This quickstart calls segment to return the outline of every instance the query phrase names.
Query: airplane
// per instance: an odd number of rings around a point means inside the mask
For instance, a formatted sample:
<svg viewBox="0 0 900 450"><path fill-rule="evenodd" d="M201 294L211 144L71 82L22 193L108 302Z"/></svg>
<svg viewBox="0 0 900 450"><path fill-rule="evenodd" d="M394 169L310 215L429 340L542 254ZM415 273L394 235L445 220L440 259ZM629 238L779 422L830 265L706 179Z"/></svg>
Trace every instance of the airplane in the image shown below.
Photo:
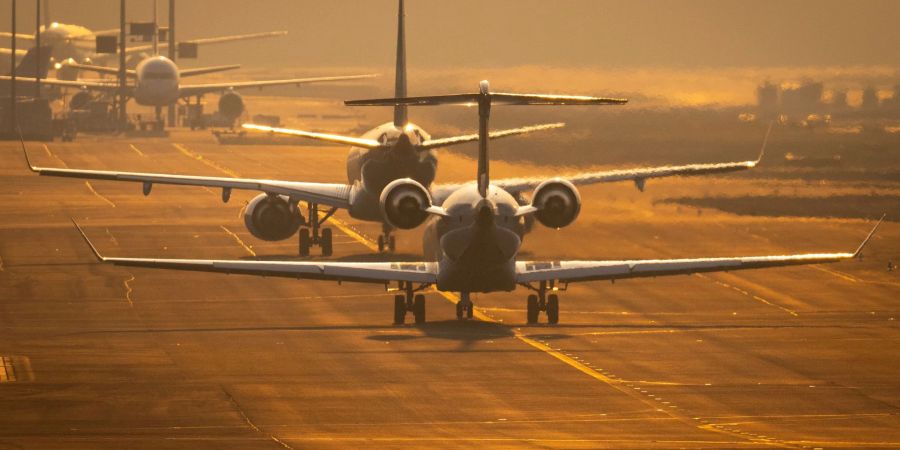
<svg viewBox="0 0 900 450"><path fill-rule="evenodd" d="M158 33L154 33L151 47L155 56L148 57L139 62L134 70L126 69L126 76L130 79L134 80L134 84L125 86L126 96L133 98L140 105L156 107L156 121L161 123L161 108L172 104L181 99L197 98L197 103L204 94L220 92L227 96L233 105L238 104L243 110L243 101L235 91L241 89L285 85L296 85L323 82L352 80L375 77L373 74L363 75L304 78L185 85L181 83L180 78L240 68L239 64L186 69L179 69L175 62L164 56L159 55ZM43 79L43 83L49 86L71 87L80 89L84 92L97 91L108 93L119 92L118 80L77 80ZM116 68L74 63L67 63L68 67L112 75L118 75L120 69ZM22 82L33 83L35 78L21 77ZM1 81L10 77L0 76Z"/></svg>
<svg viewBox="0 0 900 450"><path fill-rule="evenodd" d="M308 256L313 245L319 245L324 256L332 255L332 229L323 226L338 208L348 210L353 218L384 223L384 232L379 238L380 251L395 249L395 237L389 234L391 228L384 220L380 203L380 195L384 187L394 180L409 177L429 187L436 176L437 159L433 149L477 140L477 134L434 139L420 127L409 121L406 106L397 106L394 111L394 120L376 127L359 138L290 130L295 134L322 140L352 145L347 162L348 184L328 184L269 180L251 180L148 174L81 171L58 172L52 169L40 168L40 174L47 175L141 181L146 196L154 183L163 183L212 186L223 188L223 199L227 202L232 189L253 189L263 191L245 207L244 219L246 227L254 237L267 241L278 241L288 239L297 234L300 256ZM407 88L404 0L399 1L395 86L397 95L405 97ZM564 124L555 123L491 132L493 139L560 127ZM301 200L307 203L308 219L304 218L298 204ZM603 104L623 104L625 100L605 99ZM320 209L323 205L331 208L320 216Z"/></svg>
<svg viewBox="0 0 900 450"><path fill-rule="evenodd" d="M356 105L384 106L477 103L479 112L479 150L476 182L457 187L440 206L432 202L428 191L412 179L398 180L403 191L416 193L406 198L394 212L399 220L417 221L420 216L433 216L441 233L436 237L440 258L418 262L356 262L170 259L110 257L103 255L73 218L73 223L98 261L123 266L330 281L380 284L386 287L395 282L403 293L394 297L394 322L402 325L408 312L412 311L416 324L424 323L426 318L425 296L419 292L432 286L441 291L460 292L456 313L459 320L473 317L471 294L514 290L520 285L535 292L526 298L526 322L536 324L541 311L546 313L548 323L555 324L559 322L559 300L557 291L566 289L570 283L764 268L785 266L829 263L859 257L883 220L883 215L854 252L817 253L761 256L640 260L521 261L516 258L522 243L514 226L520 216L531 215L564 222L570 210L560 206L568 204L562 197L579 194L566 179L548 177L541 186L557 186L551 193L542 196L539 188L531 204L522 206L509 191L491 181L489 175L489 121L492 104L539 105L591 104L591 99L541 95L492 93L487 81L481 81L478 93L352 101ZM389 187L383 195L392 196L395 189Z"/></svg>

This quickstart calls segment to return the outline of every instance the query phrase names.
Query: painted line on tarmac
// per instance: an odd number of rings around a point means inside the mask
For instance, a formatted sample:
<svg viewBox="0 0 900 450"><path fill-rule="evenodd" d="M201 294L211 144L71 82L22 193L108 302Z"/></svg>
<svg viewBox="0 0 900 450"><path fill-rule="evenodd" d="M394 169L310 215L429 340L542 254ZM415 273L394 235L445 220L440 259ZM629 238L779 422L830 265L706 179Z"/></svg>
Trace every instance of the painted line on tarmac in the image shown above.
<svg viewBox="0 0 900 450"><path fill-rule="evenodd" d="M275 436L275 435L264 432L250 419L229 391L223 386L221 386L222 391L224 392L229 400L246 423L250 428L252 430L263 435L268 436L269 440L273 441L283 447L289 450L293 450L292 447L287 444Z"/></svg>
<svg viewBox="0 0 900 450"><path fill-rule="evenodd" d="M203 157L203 156L192 151L183 145L178 143L173 143L172 145L183 154L190 158L194 159L212 168L228 175L234 178L242 178L239 174L223 166Z"/></svg>
<svg viewBox="0 0 900 450"><path fill-rule="evenodd" d="M113 208L116 208L116 204L109 199L98 192L97 192L89 181L85 181L85 184L89 191L97 197L99 198L108 204Z"/></svg>
<svg viewBox="0 0 900 450"><path fill-rule="evenodd" d="M133 144L129 144L131 149L135 152L142 157L147 157L146 154L145 154Z"/></svg>
<svg viewBox="0 0 900 450"><path fill-rule="evenodd" d="M731 289L753 299L772 307L777 308L795 317L800 315L795 311L780 305L730 284L710 277L700 273L695 273L694 276L710 281L723 287Z"/></svg>
<svg viewBox="0 0 900 450"><path fill-rule="evenodd" d="M254 257L258 256L256 253L252 248L252 247L248 245L235 233L230 230L224 226L219 226L225 233L231 237L249 254Z"/></svg>
<svg viewBox="0 0 900 450"><path fill-rule="evenodd" d="M849 282L857 283L863 280L861 280L850 275L834 270L829 269L816 265L812 265L810 268L824 272Z"/></svg>
<svg viewBox="0 0 900 450"><path fill-rule="evenodd" d="M129 274L130 278L124 281L123 283L126 290L125 294L125 298L127 301L130 307L134 308L134 305L132 297L133 289L130 284L131 282L135 280L135 276L133 274Z"/></svg>

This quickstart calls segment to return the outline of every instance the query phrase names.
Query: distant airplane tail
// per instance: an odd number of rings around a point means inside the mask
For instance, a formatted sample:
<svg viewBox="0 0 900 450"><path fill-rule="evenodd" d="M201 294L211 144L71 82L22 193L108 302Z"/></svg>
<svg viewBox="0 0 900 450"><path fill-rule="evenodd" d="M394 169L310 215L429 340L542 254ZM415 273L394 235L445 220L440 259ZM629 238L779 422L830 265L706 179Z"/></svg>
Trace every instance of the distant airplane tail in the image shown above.
<svg viewBox="0 0 900 450"><path fill-rule="evenodd" d="M17 66L16 71L17 76L32 78L46 78L48 74L50 63L52 46L40 46L40 61L38 60L37 47L33 47L27 51Z"/></svg>
<svg viewBox="0 0 900 450"><path fill-rule="evenodd" d="M405 13L404 0L399 0L398 11L398 21L395 77L395 97L401 98L407 96L407 79L406 56L405 31ZM394 106L394 126L398 128L406 127L408 121L408 106L399 104Z"/></svg>

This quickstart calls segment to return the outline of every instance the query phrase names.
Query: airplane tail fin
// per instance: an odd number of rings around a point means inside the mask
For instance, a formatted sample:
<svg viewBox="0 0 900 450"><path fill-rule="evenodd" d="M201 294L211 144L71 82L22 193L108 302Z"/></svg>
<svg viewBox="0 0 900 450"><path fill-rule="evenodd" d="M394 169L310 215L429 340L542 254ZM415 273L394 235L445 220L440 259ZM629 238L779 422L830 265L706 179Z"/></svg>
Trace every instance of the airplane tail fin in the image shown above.
<svg viewBox="0 0 900 450"><path fill-rule="evenodd" d="M16 70L17 76L33 78L46 78L48 73L50 64L52 46L40 46L40 61L38 60L37 47L33 47L27 51L17 66Z"/></svg>
<svg viewBox="0 0 900 450"><path fill-rule="evenodd" d="M399 0L398 9L398 21L395 74L395 97L401 98L407 96L407 79L406 56L405 25L405 9L404 0ZM398 104L394 106L394 127L401 128L407 125L408 119L408 106Z"/></svg>

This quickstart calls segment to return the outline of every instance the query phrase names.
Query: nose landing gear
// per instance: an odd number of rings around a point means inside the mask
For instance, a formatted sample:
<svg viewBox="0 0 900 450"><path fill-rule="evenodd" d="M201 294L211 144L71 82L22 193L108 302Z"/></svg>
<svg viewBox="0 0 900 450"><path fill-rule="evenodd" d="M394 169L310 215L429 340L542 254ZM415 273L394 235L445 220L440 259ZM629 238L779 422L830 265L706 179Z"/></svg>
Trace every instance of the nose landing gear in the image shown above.
<svg viewBox="0 0 900 450"><path fill-rule="evenodd" d="M391 234L392 228L387 224L383 224L383 229L382 234L378 238L378 248L380 253L384 253L386 251L392 253L396 250L396 246L395 237Z"/></svg>
<svg viewBox="0 0 900 450"><path fill-rule="evenodd" d="M415 294L415 292L425 289L428 285L424 285L414 288L411 282L399 282L399 290L405 291L405 294L398 294L394 296L394 325L401 325L405 323L407 312L412 312L416 324L423 324L426 320L425 296L422 294Z"/></svg>
<svg viewBox="0 0 900 450"><path fill-rule="evenodd" d="M551 294L547 295L548 288L556 291L555 284L541 281L538 288L534 288L531 284L524 284L524 286L538 293L527 296L526 313L527 324L537 324L541 310L546 312L547 318L549 324L557 324L559 320L559 299L557 294Z"/></svg>
<svg viewBox="0 0 900 450"><path fill-rule="evenodd" d="M308 203L308 219L305 227L301 228L298 234L299 256L309 256L311 247L317 245L321 248L323 256L331 256L333 253L333 234L331 228L322 228L321 225L334 215L337 209L333 207L328 210L322 218L319 217L319 206L315 203Z"/></svg>
<svg viewBox="0 0 900 450"><path fill-rule="evenodd" d="M474 314L474 306L470 298L470 292L460 292L460 301L456 305L456 314L458 320L469 319L473 318Z"/></svg>

